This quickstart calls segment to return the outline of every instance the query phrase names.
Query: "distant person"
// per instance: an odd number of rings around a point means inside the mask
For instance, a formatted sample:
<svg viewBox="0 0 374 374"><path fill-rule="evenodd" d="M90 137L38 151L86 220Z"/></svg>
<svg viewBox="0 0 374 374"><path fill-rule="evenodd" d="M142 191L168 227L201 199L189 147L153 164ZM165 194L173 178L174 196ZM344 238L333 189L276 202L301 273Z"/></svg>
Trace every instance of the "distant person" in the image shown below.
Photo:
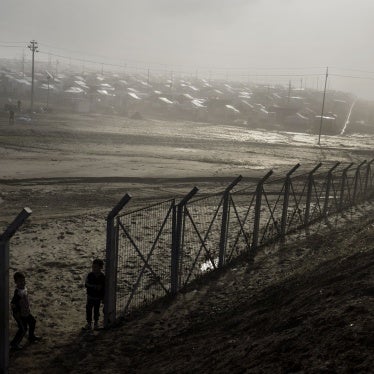
<svg viewBox="0 0 374 374"><path fill-rule="evenodd" d="M10 109L9 112L9 125L13 125L14 123L14 118L15 114L13 109Z"/></svg>
<svg viewBox="0 0 374 374"><path fill-rule="evenodd" d="M85 286L87 290L86 317L87 325L82 329L87 330L92 330L92 309L94 313L94 329L97 330L99 329L100 305L104 298L105 286L105 276L102 272L103 267L104 263L101 259L95 259L92 264L92 271L86 276Z"/></svg>
<svg viewBox="0 0 374 374"><path fill-rule="evenodd" d="M21 112L22 106L21 100L18 100L17 103L17 107L19 114Z"/></svg>
<svg viewBox="0 0 374 374"><path fill-rule="evenodd" d="M20 344L28 329L28 338L29 342L36 342L40 340L40 338L34 334L35 329L36 321L30 311L30 305L28 296L28 292L26 286L25 275L19 271L14 274L14 279L16 286L13 297L11 301L12 314L16 321L17 322L18 330L16 334L10 344L12 350L21 350Z"/></svg>

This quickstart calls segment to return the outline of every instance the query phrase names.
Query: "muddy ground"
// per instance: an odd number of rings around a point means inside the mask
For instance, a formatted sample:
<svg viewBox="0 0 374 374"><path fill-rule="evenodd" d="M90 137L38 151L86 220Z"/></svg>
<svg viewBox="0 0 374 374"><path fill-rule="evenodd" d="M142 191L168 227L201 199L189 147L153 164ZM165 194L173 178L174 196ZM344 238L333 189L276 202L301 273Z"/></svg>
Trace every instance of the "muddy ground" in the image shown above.
<svg viewBox="0 0 374 374"><path fill-rule="evenodd" d="M128 191L133 197L130 208L171 197L181 198L196 184L202 194L223 190L239 173L244 176L243 185L255 182L271 168L279 176L300 161L305 172L321 161L330 167L335 161L356 162L373 157L372 139L325 137L326 147L316 147L311 139L292 134L267 134L246 129L202 124L137 121L114 117L47 114L29 123L18 122L13 128L0 122L0 229L4 229L23 206L30 206L34 213L11 241L10 271L22 270L26 273L33 311L38 321L37 329L44 341L11 355L11 372L45 373L86 372L130 373L219 372L285 372L369 372L372 366L373 326L373 225L371 204L361 207L357 212L342 220L343 226L334 233L316 230L307 240L282 249L269 248L259 255L253 265L237 264L220 275L179 296L172 303L158 305L156 309L138 316L120 327L90 336L83 335L85 293L83 283L93 257L102 257L105 246L105 217L116 202ZM11 334L16 330L12 321Z"/></svg>

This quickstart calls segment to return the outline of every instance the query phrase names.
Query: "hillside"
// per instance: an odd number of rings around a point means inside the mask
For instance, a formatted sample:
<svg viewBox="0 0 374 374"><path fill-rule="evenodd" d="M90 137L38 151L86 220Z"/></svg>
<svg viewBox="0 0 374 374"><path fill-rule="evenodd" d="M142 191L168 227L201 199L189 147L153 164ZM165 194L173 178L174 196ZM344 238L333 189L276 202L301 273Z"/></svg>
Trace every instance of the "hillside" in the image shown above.
<svg viewBox="0 0 374 374"><path fill-rule="evenodd" d="M291 245L270 256L261 256L252 264L238 264L208 282L179 296L169 305L161 304L111 330L101 332L96 335L72 334L63 342L52 347L45 347L41 344L29 347L22 355L12 356L12 374L26 369L28 373L91 373L97 371L104 373L293 373L368 373L373 366L373 342L374 320L373 316L374 240L374 224L372 214L368 213L354 224L349 224L328 235L315 234L305 242ZM309 254L298 260L290 261L301 245L310 249ZM268 261L269 257L277 257L278 267Z"/></svg>

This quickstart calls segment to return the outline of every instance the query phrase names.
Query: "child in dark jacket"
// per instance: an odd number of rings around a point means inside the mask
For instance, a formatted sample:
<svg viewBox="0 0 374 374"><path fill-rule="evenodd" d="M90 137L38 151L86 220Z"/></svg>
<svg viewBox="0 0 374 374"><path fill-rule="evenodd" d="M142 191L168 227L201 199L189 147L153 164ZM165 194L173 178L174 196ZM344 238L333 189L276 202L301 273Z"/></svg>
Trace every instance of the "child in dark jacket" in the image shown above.
<svg viewBox="0 0 374 374"><path fill-rule="evenodd" d="M101 272L104 264L101 259L95 259L92 264L92 271L86 276L85 286L87 290L86 317L87 325L83 328L86 330L92 330L92 308L94 313L94 330L100 329L98 324L100 313L99 311L101 302L104 298L105 284L105 275Z"/></svg>
<svg viewBox="0 0 374 374"><path fill-rule="evenodd" d="M16 288L11 302L12 313L17 323L18 329L17 333L13 339L10 344L11 348L15 350L21 349L22 348L19 346L28 329L29 330L28 339L31 342L35 342L40 340L40 338L34 334L35 329L36 321L30 311L30 307L28 295L26 286L26 282L24 274L20 272L16 272L14 275L14 280L16 284Z"/></svg>

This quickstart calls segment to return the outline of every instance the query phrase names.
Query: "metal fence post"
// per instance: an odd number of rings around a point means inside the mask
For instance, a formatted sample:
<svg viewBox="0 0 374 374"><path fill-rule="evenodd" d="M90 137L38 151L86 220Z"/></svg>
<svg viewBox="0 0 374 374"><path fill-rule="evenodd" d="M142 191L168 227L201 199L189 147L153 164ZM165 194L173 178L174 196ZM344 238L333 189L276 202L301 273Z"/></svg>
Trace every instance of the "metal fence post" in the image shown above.
<svg viewBox="0 0 374 374"><path fill-rule="evenodd" d="M286 234L287 220L288 213L289 197L291 182L291 176L300 166L299 162L287 173L284 186L284 195L282 213L280 234L283 239Z"/></svg>
<svg viewBox="0 0 374 374"><path fill-rule="evenodd" d="M223 266L225 262L225 256L227 241L227 234L229 222L230 198L230 193L233 188L242 180L242 176L240 174L225 190L223 193L223 203L222 218L221 229L219 249L219 257L218 266L219 268Z"/></svg>
<svg viewBox="0 0 374 374"><path fill-rule="evenodd" d="M326 217L327 215L328 208L329 204L329 199L331 187L332 179L332 174L335 169L340 165L340 162L338 162L331 168L330 168L327 174L326 187L325 198L323 210L323 216Z"/></svg>
<svg viewBox="0 0 374 374"><path fill-rule="evenodd" d="M32 210L26 207L17 216L0 237L0 374L8 374L9 366L9 241L18 229L31 214Z"/></svg>
<svg viewBox="0 0 374 374"><path fill-rule="evenodd" d="M0 263L0 374L7 374L9 366L9 241L5 240L0 242L0 254L1 258Z"/></svg>
<svg viewBox="0 0 374 374"><path fill-rule="evenodd" d="M360 176L360 170L363 165L368 161L366 160L365 160L359 164L356 170L355 175L354 190L353 192L352 203L354 206L356 202L357 192L358 184Z"/></svg>
<svg viewBox="0 0 374 374"><path fill-rule="evenodd" d="M178 292L179 288L180 278L179 270L180 262L180 256L181 246L183 231L183 215L185 206L190 199L198 192L198 188L195 186L173 209L173 225L172 242L171 271L171 294L174 295Z"/></svg>
<svg viewBox="0 0 374 374"><path fill-rule="evenodd" d="M254 218L254 224L252 242L252 251L253 249L251 256L254 256L258 246L259 231L260 227L261 209L262 197L263 185L266 180L274 173L271 169L258 183L256 189L255 213Z"/></svg>
<svg viewBox="0 0 374 374"><path fill-rule="evenodd" d="M117 266L118 247L116 227L115 224L115 218L125 205L130 201L131 197L129 194L125 194L121 200L116 205L107 216L106 243L106 251L105 274L106 280L105 285L104 308L104 327L107 328L115 322L116 318L116 310Z"/></svg>
<svg viewBox="0 0 374 374"><path fill-rule="evenodd" d="M344 169L343 169L341 185L340 193L339 210L339 211L343 210L344 200L344 194L345 186L347 178L347 174L348 170L352 167L353 163L351 163Z"/></svg>
<svg viewBox="0 0 374 374"><path fill-rule="evenodd" d="M367 193L369 180L372 172L371 169L371 165L374 161L374 159L371 160L371 161L367 163L366 172L365 182L364 193L364 197L367 198ZM370 187L373 188L373 186Z"/></svg>
<svg viewBox="0 0 374 374"><path fill-rule="evenodd" d="M314 174L318 168L319 169L322 165L322 163L319 163L308 175L308 186L306 199L306 203L304 220L304 224L306 227L309 223L310 215L310 209L312 194L314 179Z"/></svg>

